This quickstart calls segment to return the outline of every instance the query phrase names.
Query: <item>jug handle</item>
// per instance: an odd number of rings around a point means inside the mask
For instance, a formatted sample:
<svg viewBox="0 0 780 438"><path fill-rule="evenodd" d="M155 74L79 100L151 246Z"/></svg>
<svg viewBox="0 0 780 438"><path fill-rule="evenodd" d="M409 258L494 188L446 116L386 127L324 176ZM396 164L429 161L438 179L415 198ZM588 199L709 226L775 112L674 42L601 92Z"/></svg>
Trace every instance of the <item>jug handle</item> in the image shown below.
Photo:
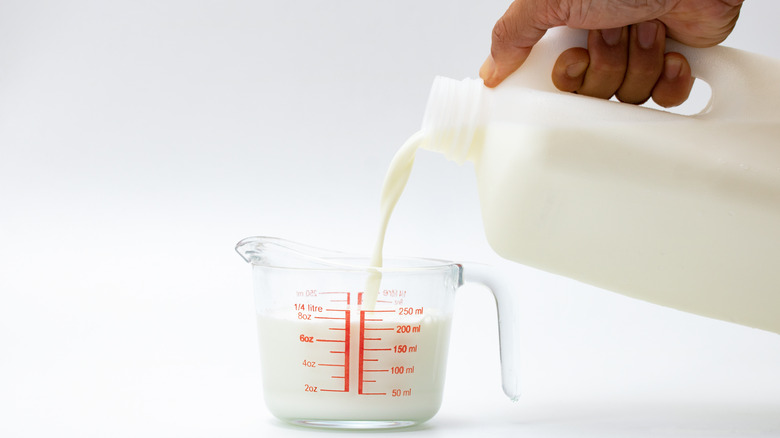
<svg viewBox="0 0 780 438"><path fill-rule="evenodd" d="M514 311L517 307L517 292L514 288L497 269L491 266L477 263L465 263L462 270L464 283L480 284L488 288L494 296L496 303L498 322L500 357L503 391L512 401L516 401L520 396L519 379L519 325Z"/></svg>
<svg viewBox="0 0 780 438"><path fill-rule="evenodd" d="M755 122L768 121L777 123L780 118L780 107L776 103L780 96L780 60L762 55L720 45L707 48L693 48L671 40L667 40L666 51L680 52L689 60L694 77L708 82L712 93L709 103L700 113L690 116L697 119L740 120ZM559 54L570 47L586 47L587 37L587 30L558 27L550 30L534 48L525 63L505 81L509 83L516 82L530 88L559 93L552 83L551 76L552 67Z"/></svg>

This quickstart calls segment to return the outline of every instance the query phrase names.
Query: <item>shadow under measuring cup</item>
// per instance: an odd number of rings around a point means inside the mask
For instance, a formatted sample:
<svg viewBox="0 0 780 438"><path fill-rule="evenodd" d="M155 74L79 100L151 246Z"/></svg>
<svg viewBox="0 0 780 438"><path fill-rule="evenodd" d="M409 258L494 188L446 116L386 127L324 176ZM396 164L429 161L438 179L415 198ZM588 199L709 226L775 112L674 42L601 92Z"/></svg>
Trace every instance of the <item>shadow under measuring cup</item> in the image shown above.
<svg viewBox="0 0 780 438"><path fill-rule="evenodd" d="M498 303L502 369L504 391L512 400L518 397L514 343L515 334L512 296L487 267L477 265L473 267L451 262L419 258L386 258L383 268L369 267L368 258L320 249L273 237L250 237L239 241L235 249L252 267L264 396L267 407L277 418L294 424L315 427L369 429L411 426L432 418L441 407L450 332L456 290L464 284L464 276L491 289ZM366 291L367 278L381 273L381 282L378 291Z"/></svg>

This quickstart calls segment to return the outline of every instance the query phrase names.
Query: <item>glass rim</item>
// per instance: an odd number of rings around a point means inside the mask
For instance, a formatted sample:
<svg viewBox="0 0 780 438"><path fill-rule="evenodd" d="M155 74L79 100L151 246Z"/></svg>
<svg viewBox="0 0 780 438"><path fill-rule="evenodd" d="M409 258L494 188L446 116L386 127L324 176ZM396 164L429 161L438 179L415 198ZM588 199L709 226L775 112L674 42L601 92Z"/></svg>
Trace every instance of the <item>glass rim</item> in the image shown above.
<svg viewBox="0 0 780 438"><path fill-rule="evenodd" d="M266 268L296 271L323 271L399 273L424 272L456 268L461 269L461 264L451 261L432 258L404 256L392 256L384 258L382 267L370 266L368 256L324 249L302 244L282 238L267 236L251 236L241 240L236 244L235 249L244 260L252 265ZM266 254L270 252L279 253L300 262L300 266L293 262L283 263L273 263ZM310 265L302 266L307 261Z"/></svg>

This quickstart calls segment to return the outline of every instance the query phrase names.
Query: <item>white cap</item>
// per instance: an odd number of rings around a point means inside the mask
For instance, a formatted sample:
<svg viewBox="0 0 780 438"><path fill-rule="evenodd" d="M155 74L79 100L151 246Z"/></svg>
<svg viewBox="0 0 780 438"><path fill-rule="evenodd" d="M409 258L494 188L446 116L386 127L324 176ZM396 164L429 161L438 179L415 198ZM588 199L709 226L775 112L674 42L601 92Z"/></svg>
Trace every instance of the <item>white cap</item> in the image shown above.
<svg viewBox="0 0 780 438"><path fill-rule="evenodd" d="M481 80L468 78L460 81L444 77L437 76L433 83L422 122L422 131L426 139L422 147L429 150L442 153L447 158L461 164L466 161L477 128L484 123L483 93L485 88Z"/></svg>

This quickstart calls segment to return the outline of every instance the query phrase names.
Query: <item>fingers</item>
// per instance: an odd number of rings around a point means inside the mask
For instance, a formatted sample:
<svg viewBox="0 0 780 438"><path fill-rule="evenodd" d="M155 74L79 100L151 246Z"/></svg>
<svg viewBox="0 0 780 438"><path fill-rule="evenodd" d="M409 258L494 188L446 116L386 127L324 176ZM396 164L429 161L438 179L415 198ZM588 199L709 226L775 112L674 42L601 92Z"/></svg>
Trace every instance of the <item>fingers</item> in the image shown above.
<svg viewBox="0 0 780 438"><path fill-rule="evenodd" d="M557 60L553 68L552 79L555 86L562 91L574 92L588 96L609 99L618 91L626 75L628 60L628 42L629 38L628 27L611 29L590 31L588 37L588 49L580 48L574 48L564 51Z"/></svg>
<svg viewBox="0 0 780 438"><path fill-rule="evenodd" d="M657 29L655 35L664 31L670 38L695 47L706 47L720 43L731 33L738 18L744 0L703 0L689 1L667 0L635 2L603 1L515 0L493 29L491 54L480 69L480 76L488 87L495 87L524 63L532 48L550 28L563 25L581 29L608 29L652 19L661 30ZM687 62L680 63L680 58L663 56L662 37L650 47L636 44L650 41L643 38L653 36L652 24L642 23L631 28L626 48L628 52L623 79L614 91L619 100L638 104L652 96L664 105L676 102L688 95L692 81L687 70ZM559 88L602 97L615 87L616 65L601 55L606 53L597 47L603 44L597 43L587 55L588 63L583 72L575 77L566 76L582 70L583 53L578 50L567 55L574 64L556 65L552 78ZM614 30L590 32L602 36L614 36ZM680 76L670 77L672 71L678 72ZM651 86L653 76L658 81Z"/></svg>
<svg viewBox="0 0 780 438"><path fill-rule="evenodd" d="M552 80L555 87L562 91L569 92L578 92L582 86L590 61L590 56L588 50L584 48L576 47L564 51L559 57L554 65L552 75Z"/></svg>
<svg viewBox="0 0 780 438"><path fill-rule="evenodd" d="M675 53L664 54L665 44L665 30L663 24L652 21L617 29L595 30L589 33L587 50L582 48L572 48L562 53L557 60L553 69L552 78L554 84L559 90L607 99L615 96L621 101L634 104L645 103L651 96L658 105L665 107L677 106L685 101L689 95L693 84L690 67L687 61L682 55Z"/></svg>
<svg viewBox="0 0 780 438"><path fill-rule="evenodd" d="M548 2L516 0L510 6L506 12L493 27L491 53L480 69L479 74L487 87L495 87L524 63L530 53L532 47L540 40L547 30L555 26L563 24L562 21L554 19L555 14L550 12Z"/></svg>
<svg viewBox="0 0 780 438"><path fill-rule="evenodd" d="M653 89L661 75L663 69L665 42L665 33L663 25L655 21L650 21L631 26L628 50L628 64L625 77L616 94L619 101L641 105L650 98Z"/></svg>
<svg viewBox="0 0 780 438"><path fill-rule="evenodd" d="M628 27L591 31L588 37L588 49L590 56L590 62L581 86L577 93L589 96L608 99L614 95L621 85L626 74L628 55Z"/></svg>
<svg viewBox="0 0 780 438"><path fill-rule="evenodd" d="M663 72L653 90L652 95L653 101L663 107L668 108L678 106L687 100L690 94L694 81L689 63L684 56L678 53L671 52L664 55L664 65Z"/></svg>

